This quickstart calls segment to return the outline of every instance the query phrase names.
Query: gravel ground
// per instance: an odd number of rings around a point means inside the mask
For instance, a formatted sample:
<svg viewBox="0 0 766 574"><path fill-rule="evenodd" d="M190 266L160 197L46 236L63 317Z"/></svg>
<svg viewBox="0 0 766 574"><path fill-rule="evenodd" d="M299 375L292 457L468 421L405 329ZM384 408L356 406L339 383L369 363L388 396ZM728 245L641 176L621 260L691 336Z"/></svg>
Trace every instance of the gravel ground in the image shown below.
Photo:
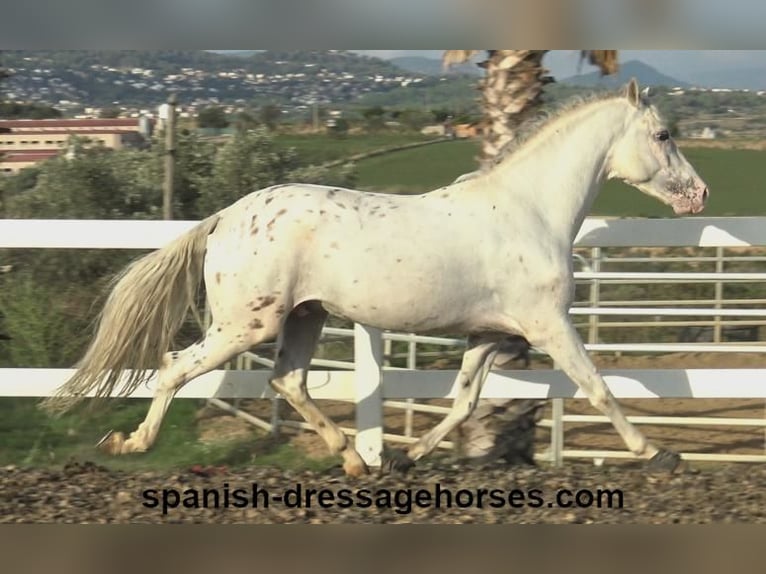
<svg viewBox="0 0 766 574"><path fill-rule="evenodd" d="M71 464L59 470L24 469L13 467L0 468L0 522L71 523L439 523L697 523L733 522L766 523L766 467L759 465L731 465L698 470L687 467L673 474L649 474L639 467L619 466L607 467L570 463L563 469L489 466L468 468L443 462L421 463L406 476L388 475L349 479L338 473L287 472L268 468L236 469L195 467L173 474L118 472L87 463ZM585 503L601 489L622 490L622 508L616 508L619 496L613 495L611 509L605 496L602 506L560 508L555 502L555 491L562 489L589 491L579 496ZM254 484L272 496L285 494L284 504L271 500L267 508L263 507L263 494L258 494L259 508L233 506L250 502L233 494L236 488L250 494ZM311 507L289 508L296 494L287 489L299 485L305 489L327 489L328 493L313 496ZM201 501L204 488L218 491L219 507L215 509L211 493L207 493L209 508L204 508ZM347 504L359 489L368 489L369 495L358 498L367 508ZM432 498L439 487L441 507L435 509ZM166 513L162 511L162 489L168 489ZM508 506L509 491L517 489L512 498L518 509ZM336 504L329 508L319 507L318 499L328 505L331 495ZM482 495L482 508L477 507L478 489L487 489ZM226 489L229 494L230 508L222 508ZM447 490L452 496L452 508L447 508ZM147 489L155 489L155 493L143 494ZM349 489L346 499L342 489Z"/></svg>
<svg viewBox="0 0 766 574"><path fill-rule="evenodd" d="M499 466L466 467L435 460L421 461L407 476L389 475L349 479L340 473L292 472L258 466L247 469L205 468L195 467L170 473L114 471L88 463L71 464L59 469L0 468L0 523L450 523L624 523L647 524L674 523L766 523L766 465L755 464L689 465L675 474L651 474L626 461L598 468L587 462L568 461L562 469ZM648 427L645 432L659 443L679 451L748 453L764 451L762 429ZM760 417L763 401L744 401L652 399L643 401L624 401L628 414L680 414ZM610 425L568 425L567 442L569 448L625 448ZM248 433L252 430L240 420L213 410L202 434L216 440L239 432ZM589 507L562 507L555 502L557 490L588 491L580 494L582 502L597 498L599 489L623 492L621 508L618 493L613 494L611 508L604 494L601 507L594 501ZM327 504L331 495L336 503L327 509L319 506L319 494L313 495L311 507L294 508L295 486L306 489L327 490L320 499ZM326 446L312 433L300 433L292 440L303 452L326 457ZM280 503L271 499L266 509L260 493L258 509L233 493L240 488L249 496L254 484L272 497L283 493L288 501ZM353 406L323 401L323 407L338 423L354 426ZM416 432L432 426L439 418L417 413L415 420ZM568 411L593 414L586 403L569 401ZM368 489L357 505L349 505L343 489L352 498L359 489ZM733 356L729 367L758 367ZM216 491L220 499L216 509L213 493L207 492L208 508L203 506L204 490ZM254 413L268 418L270 405L252 409ZM442 489L440 508L433 504L435 489ZM707 356L687 358L704 366ZM229 494L229 507L223 507L226 490ZM446 490L451 493L452 507L448 507ZM484 490L481 508L478 502L480 488ZM162 512L163 488L167 508ZM509 493L516 507L507 504Z"/></svg>

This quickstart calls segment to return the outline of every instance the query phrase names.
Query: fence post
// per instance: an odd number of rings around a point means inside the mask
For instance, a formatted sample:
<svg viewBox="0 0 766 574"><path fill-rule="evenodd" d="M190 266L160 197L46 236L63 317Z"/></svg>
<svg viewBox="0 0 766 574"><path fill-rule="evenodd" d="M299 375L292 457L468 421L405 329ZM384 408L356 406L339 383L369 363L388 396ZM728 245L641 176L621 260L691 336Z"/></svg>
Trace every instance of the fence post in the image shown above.
<svg viewBox="0 0 766 574"><path fill-rule="evenodd" d="M406 399L407 405L405 413L405 427L404 432L405 436L409 438L412 436L413 426L413 411L414 399L410 398ZM414 371L417 367L417 349L415 340L408 341L408 351L407 368Z"/></svg>
<svg viewBox="0 0 766 574"><path fill-rule="evenodd" d="M357 433L355 446L357 450L369 467L380 467L383 444L383 410L382 379L383 345L382 332L378 329L358 324L354 324L354 349Z"/></svg>
<svg viewBox="0 0 766 574"><path fill-rule="evenodd" d="M564 431L563 424L564 400L560 398L554 398L552 401L552 408L551 443L551 462L554 467L561 467L563 463L563 455L562 457Z"/></svg>
<svg viewBox="0 0 766 574"><path fill-rule="evenodd" d="M715 282L715 309L722 309L723 291L723 284L720 280ZM716 273L722 273L724 268L724 249L721 247L716 247L716 263L715 265ZM713 341L719 344L722 340L722 336L721 317L717 315L714 319L714 334Z"/></svg>
<svg viewBox="0 0 766 574"><path fill-rule="evenodd" d="M177 99L174 93L169 96L167 103L168 105L168 115L165 126L165 157L163 191L163 219L168 220L173 220L173 196L175 181L176 141L176 111Z"/></svg>
<svg viewBox="0 0 766 574"><path fill-rule="evenodd" d="M591 314L589 317L588 343L595 344L599 342L599 315L595 314ZM600 305L600 281L595 278L591 280L590 291L590 304L594 309ZM593 272L599 272L601 269L601 248L595 246L591 251L591 255L592 261L591 268Z"/></svg>

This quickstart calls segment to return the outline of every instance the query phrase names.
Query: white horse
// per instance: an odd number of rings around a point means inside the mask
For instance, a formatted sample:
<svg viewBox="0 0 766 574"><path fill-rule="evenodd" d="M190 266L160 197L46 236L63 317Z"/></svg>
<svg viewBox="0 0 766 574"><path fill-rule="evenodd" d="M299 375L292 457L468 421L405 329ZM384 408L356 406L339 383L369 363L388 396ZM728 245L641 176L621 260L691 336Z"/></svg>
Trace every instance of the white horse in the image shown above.
<svg viewBox="0 0 766 574"><path fill-rule="evenodd" d="M709 189L675 145L654 107L642 96L634 79L621 95L584 101L556 116L508 152L493 168L459 182L421 195L388 195L310 185L279 185L253 192L208 218L169 245L134 262L119 277L105 305L96 334L75 375L47 402L48 409L63 411L88 393L106 397L122 381L121 394L129 394L154 370L159 368L157 390L145 419L129 437L111 432L100 446L112 454L146 451L152 446L171 399L184 384L261 343L278 339L276 362L270 384L307 420L334 453L342 455L347 475L362 475L369 470L342 430L320 411L306 391L307 370L328 313L378 328L411 332L464 332L469 339L457 380L459 390L451 412L395 461L402 469L427 454L473 411L501 339L516 334L550 355L597 409L607 415L629 449L652 466L675 469L679 455L653 445L626 418L591 361L568 315L574 287L571 253L574 239L604 179L618 178L684 214L702 212ZM203 279L213 319L202 340L178 352L170 352L172 338L194 304L194 296ZM125 369L133 369L131 376L121 379Z"/></svg>

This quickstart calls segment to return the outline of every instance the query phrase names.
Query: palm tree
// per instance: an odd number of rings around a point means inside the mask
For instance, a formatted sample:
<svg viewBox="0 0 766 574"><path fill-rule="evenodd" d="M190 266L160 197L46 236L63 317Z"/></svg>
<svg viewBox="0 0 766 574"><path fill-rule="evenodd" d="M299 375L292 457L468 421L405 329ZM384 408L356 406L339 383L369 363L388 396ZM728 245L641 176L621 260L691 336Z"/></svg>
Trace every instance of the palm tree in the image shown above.
<svg viewBox="0 0 766 574"><path fill-rule="evenodd" d="M487 50L487 57L477 65L485 69L485 75L480 84L484 120L480 154L478 159L481 167L491 165L507 145L512 142L519 127L539 110L545 86L554 81L541 63L548 50ZM471 416L458 429L463 454L471 459L482 460L504 458L508 463L533 462L535 430L544 401L481 399ZM618 69L617 50L589 50L580 52L581 58L598 67L603 75L615 74ZM525 340L516 337L506 340L506 349L501 350L502 360L496 360L495 365L501 365L516 357L525 356ZM481 50L447 50L442 58L446 66L463 63L474 57Z"/></svg>
<svg viewBox="0 0 766 574"><path fill-rule="evenodd" d="M545 86L554 81L542 64L543 58L550 50L487 50L487 58L477 64L485 70L485 75L480 85L482 100L484 132L479 160L482 165L489 163L511 142L518 127L539 109ZM581 57L598 66L602 74L614 74L618 69L617 50L591 50L581 52ZM443 61L446 66L467 62L481 50L446 50L443 57Z"/></svg>

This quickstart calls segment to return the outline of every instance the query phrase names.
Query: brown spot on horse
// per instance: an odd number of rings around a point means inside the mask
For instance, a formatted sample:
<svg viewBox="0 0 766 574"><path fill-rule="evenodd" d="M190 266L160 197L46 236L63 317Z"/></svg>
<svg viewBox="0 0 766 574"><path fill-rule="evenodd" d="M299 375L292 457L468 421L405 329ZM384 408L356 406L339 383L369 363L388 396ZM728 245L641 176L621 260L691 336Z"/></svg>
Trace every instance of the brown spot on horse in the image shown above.
<svg viewBox="0 0 766 574"><path fill-rule="evenodd" d="M262 301L261 308L263 308L271 305L276 301L276 297L272 296L273 295L269 295L264 297L260 300Z"/></svg>

